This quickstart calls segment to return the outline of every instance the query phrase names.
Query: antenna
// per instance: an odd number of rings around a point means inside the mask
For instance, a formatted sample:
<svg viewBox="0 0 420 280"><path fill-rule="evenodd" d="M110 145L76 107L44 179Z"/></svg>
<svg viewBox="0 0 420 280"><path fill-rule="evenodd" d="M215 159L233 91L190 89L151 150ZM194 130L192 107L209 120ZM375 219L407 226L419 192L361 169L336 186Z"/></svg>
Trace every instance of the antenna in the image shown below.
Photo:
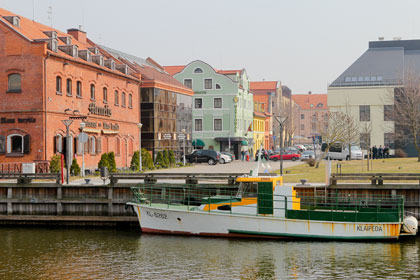
<svg viewBox="0 0 420 280"><path fill-rule="evenodd" d="M53 16L51 15L53 15L52 6L49 6L48 9L48 13L47 11L48 15L48 19L50 20L50 27L52 27L52 20Z"/></svg>

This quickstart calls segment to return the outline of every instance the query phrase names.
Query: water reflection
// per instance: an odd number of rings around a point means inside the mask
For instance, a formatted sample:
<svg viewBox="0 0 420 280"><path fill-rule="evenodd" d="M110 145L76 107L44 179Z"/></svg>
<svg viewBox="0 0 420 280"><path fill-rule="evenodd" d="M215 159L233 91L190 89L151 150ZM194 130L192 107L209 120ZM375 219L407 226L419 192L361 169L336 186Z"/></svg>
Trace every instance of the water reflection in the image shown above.
<svg viewBox="0 0 420 280"><path fill-rule="evenodd" d="M214 238L199 238L151 235L141 235L136 231L127 231L88 229L48 229L0 228L0 279L303 279L338 279L349 278L362 279L395 278L420 279L419 266L420 239L412 239L399 243L365 243L286 241L267 241Z"/></svg>

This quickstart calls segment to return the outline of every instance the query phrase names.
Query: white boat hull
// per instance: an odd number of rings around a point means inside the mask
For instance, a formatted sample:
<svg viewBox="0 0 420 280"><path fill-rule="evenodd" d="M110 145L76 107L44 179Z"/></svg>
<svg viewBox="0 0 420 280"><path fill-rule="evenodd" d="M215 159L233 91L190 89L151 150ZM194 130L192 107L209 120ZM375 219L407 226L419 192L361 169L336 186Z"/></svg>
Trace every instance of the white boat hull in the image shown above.
<svg viewBox="0 0 420 280"><path fill-rule="evenodd" d="M138 216L142 232L175 234L213 236L245 237L282 238L304 238L362 240L365 239L397 239L400 235L401 223L363 223L304 220L281 218L270 216L237 215L231 214L197 211L187 211L175 209L165 209L142 204L128 203L132 205Z"/></svg>

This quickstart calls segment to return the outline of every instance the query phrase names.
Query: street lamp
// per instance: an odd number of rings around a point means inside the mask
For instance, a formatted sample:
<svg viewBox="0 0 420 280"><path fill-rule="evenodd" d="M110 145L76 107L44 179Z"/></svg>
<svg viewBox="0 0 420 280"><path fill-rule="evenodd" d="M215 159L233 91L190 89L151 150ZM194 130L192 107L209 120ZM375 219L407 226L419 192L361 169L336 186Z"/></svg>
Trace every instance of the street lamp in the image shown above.
<svg viewBox="0 0 420 280"><path fill-rule="evenodd" d="M139 129L139 172L141 172L142 168L142 162L141 147L141 129L143 125L142 123L138 123L137 125Z"/></svg>
<svg viewBox="0 0 420 280"><path fill-rule="evenodd" d="M186 161L185 153L186 154L185 148L186 150L185 146L185 142L186 134L185 136L186 131L185 128L180 131L183 133L184 136L183 139L183 164L185 167Z"/></svg>
<svg viewBox="0 0 420 280"><path fill-rule="evenodd" d="M84 152L85 143L80 141L82 139L78 139L80 140L78 141L82 143L81 147L82 145L82 177L85 177L85 165L84 156L85 150ZM83 135L83 131L86 125L86 123L82 121L80 124L81 131L81 135ZM83 140L85 140L84 138Z"/></svg>
<svg viewBox="0 0 420 280"><path fill-rule="evenodd" d="M282 155L283 141L283 130L284 124L287 120L287 117L285 116L275 116L276 120L279 122L280 132L280 168L280 174L282 177L283 173L283 159Z"/></svg>

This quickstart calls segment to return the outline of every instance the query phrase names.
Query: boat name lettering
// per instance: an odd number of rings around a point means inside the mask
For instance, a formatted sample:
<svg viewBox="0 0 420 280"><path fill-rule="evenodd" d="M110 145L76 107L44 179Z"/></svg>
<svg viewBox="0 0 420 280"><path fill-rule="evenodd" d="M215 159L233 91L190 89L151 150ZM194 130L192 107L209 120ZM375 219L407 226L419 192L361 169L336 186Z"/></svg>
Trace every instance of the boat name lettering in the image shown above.
<svg viewBox="0 0 420 280"><path fill-rule="evenodd" d="M154 212L146 211L146 213L148 216L162 219L167 219L167 214L160 213L158 212Z"/></svg>
<svg viewBox="0 0 420 280"><path fill-rule="evenodd" d="M357 231L383 231L383 230L382 226L375 226L377 225L373 226L372 225L366 226L358 225L357 227Z"/></svg>

